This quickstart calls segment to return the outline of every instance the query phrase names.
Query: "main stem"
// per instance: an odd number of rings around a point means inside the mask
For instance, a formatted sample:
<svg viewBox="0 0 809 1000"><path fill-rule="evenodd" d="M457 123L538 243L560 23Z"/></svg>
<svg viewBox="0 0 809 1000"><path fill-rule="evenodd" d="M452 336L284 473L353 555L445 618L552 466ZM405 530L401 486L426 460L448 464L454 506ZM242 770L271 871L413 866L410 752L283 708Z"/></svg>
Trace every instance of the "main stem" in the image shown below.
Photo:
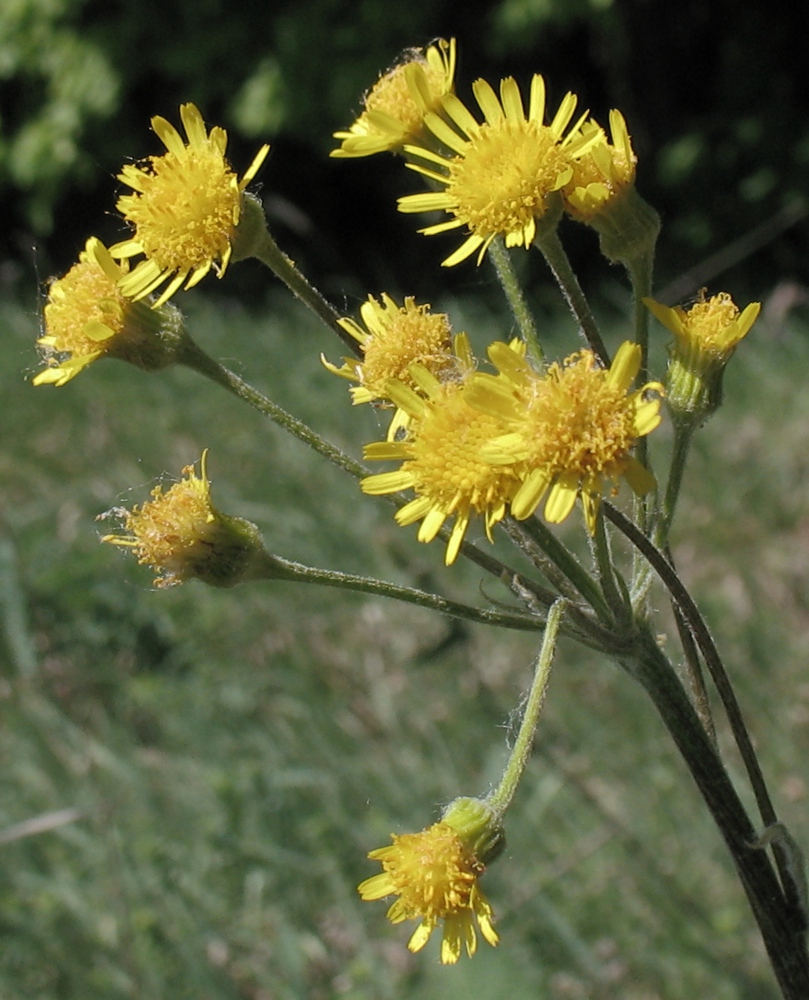
<svg viewBox="0 0 809 1000"><path fill-rule="evenodd" d="M684 759L730 851L757 922L784 1000L806 1000L809 995L809 957L802 923L789 905L767 854L758 845L759 839L727 773L673 669L649 633L644 633L639 657L627 667L645 688Z"/></svg>
<svg viewBox="0 0 809 1000"><path fill-rule="evenodd" d="M670 562L626 517L608 502L603 505L605 514L645 556L669 591L701 652L726 712L736 744L745 766L765 828L773 828L779 821L734 690L709 630L692 597L680 580ZM806 918L801 911L800 893L794 881L788 852L783 843L776 840L773 844L773 851L784 891L796 922L804 926Z"/></svg>

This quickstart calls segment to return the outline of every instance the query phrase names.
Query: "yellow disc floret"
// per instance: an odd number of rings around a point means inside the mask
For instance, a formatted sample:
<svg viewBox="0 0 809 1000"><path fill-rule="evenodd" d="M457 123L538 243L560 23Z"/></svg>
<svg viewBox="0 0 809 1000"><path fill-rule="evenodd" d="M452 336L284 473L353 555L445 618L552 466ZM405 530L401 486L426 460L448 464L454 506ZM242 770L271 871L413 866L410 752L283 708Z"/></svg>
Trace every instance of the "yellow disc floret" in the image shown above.
<svg viewBox="0 0 809 1000"><path fill-rule="evenodd" d="M688 308L678 306L673 308L658 303L651 299L644 299L645 304L661 323L673 332L683 347L689 345L694 349L719 356L731 354L739 342L749 331L760 311L760 303L751 303L741 312L734 303L730 295L723 292L708 298L703 288L696 302Z"/></svg>
<svg viewBox="0 0 809 1000"><path fill-rule="evenodd" d="M99 357L111 357L130 362L143 370L156 371L175 362L183 341L184 331L177 312L169 304L153 311L147 304L133 301L122 293L120 286L127 275L128 265L119 266L101 242L93 236L88 241L77 262L63 277L51 282L44 311L44 334L38 341L46 367L33 378L33 385L50 384L62 386Z"/></svg>
<svg viewBox="0 0 809 1000"><path fill-rule="evenodd" d="M489 442L481 452L486 461L518 468L522 482L512 501L511 512L519 519L531 516L547 492L545 517L554 524L563 521L572 509L577 496L581 494L588 530L593 531L603 488L625 477L636 494L647 492L654 486L654 478L630 453L638 438L651 432L660 422L659 398L647 398L647 394L663 392L660 385L652 382L633 392L628 392L640 365L640 348L630 343L622 344L609 370L599 367L592 350L582 350L561 364L554 363L543 373L533 372L527 362L511 357L506 344L494 344L489 354L500 369L500 382L491 376L475 376L470 394L471 403L487 412L498 414L509 426L509 432Z"/></svg>
<svg viewBox="0 0 809 1000"><path fill-rule="evenodd" d="M433 312L428 304L417 305L413 297L406 297L401 307L388 295L383 292L379 300L370 295L360 309L362 325L349 318L340 319L339 323L359 344L363 354L362 359L346 358L341 369L323 360L327 368L334 373L360 384L350 389L354 404L387 400L387 386L391 379L398 379L412 387L416 386L409 373L410 364L417 363L437 375L454 364L450 323L447 314Z"/></svg>
<svg viewBox="0 0 809 1000"><path fill-rule="evenodd" d="M117 287L122 272L96 238L90 238L76 263L62 278L51 282L44 311L45 334L38 340L48 366L33 379L35 385L47 383L64 384L82 369L107 351L113 338L123 330L128 303ZM55 355L69 355L61 363Z"/></svg>
<svg viewBox="0 0 809 1000"><path fill-rule="evenodd" d="M213 506L210 495L210 484L206 475L206 451L202 455L200 476L191 464L182 470L184 478L166 490L158 484L152 491L151 500L130 510L121 507L108 513L122 517L124 534L105 535L101 541L132 549L139 563L149 565L160 574L153 583L160 588L176 585L195 578L214 586L227 587L254 577L266 566L266 555L258 528L244 519L224 515Z"/></svg>

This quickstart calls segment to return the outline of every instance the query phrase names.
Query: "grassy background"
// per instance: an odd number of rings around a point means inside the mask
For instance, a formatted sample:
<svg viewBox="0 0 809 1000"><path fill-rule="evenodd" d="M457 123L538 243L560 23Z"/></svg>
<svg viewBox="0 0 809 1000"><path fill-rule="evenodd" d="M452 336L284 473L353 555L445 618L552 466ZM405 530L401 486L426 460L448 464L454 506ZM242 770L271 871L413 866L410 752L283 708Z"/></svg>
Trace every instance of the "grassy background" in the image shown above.
<svg viewBox="0 0 809 1000"><path fill-rule="evenodd" d="M425 611L338 592L266 583L219 592L195 584L154 592L148 570L99 540L95 516L118 503L141 502L160 473L175 476L207 446L216 505L260 523L272 551L319 565L382 575L476 601L480 573L463 565L444 570L440 545L416 546L413 530L396 529L388 505L360 497L354 483L218 389L181 369L150 377L116 362L100 362L63 389L31 388L37 310L6 301L2 307L0 449L0 593L4 630L0 650L0 931L0 996L7 998L258 1000L537 996L553 1000L764 999L776 995L751 917L722 845L651 708L626 677L573 646L562 646L535 752L508 819L508 850L485 877L503 941L453 968L440 967L434 942L415 958L405 948L408 930L386 923L384 904L361 904L354 886L377 869L364 855L396 832L420 829L455 795L484 793L500 772L516 707L529 679L534 640L529 636L449 623ZM809 399L798 387L809 363L806 329L761 325L738 352L727 378L727 403L699 438L687 480L675 550L685 576L700 597L736 682L786 823L807 841L809 535L804 435ZM280 297L256 313L196 294L187 298L191 329L208 350L354 454L379 432L370 408L349 408L344 384L321 369L319 351L336 360L341 346ZM481 341L503 334L491 317L451 302L452 317ZM65 808L77 811L75 820L37 835L15 836L15 825ZM564 318L547 331L560 345L570 329ZM660 463L666 448L666 431L657 433Z"/></svg>

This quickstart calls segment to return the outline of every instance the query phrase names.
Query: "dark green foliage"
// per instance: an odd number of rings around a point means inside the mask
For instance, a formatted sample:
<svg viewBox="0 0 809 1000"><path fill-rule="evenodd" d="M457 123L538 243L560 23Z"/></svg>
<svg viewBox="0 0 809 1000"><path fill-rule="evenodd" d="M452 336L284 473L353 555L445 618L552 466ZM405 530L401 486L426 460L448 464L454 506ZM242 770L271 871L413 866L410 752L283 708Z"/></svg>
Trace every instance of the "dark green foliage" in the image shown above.
<svg viewBox="0 0 809 1000"><path fill-rule="evenodd" d="M5 251L30 269L31 238L39 243L38 266L44 274L65 272L92 231L110 242L122 234L111 218L100 221L115 205L110 180L124 162L160 151L159 142L147 132L150 115L161 114L175 121L180 102L196 101L208 121L228 128L234 167L244 170L260 140L275 146L261 177L264 196L286 247L327 292L364 295L368 288L400 286L404 294L435 295L436 282L423 260L440 261L442 247L427 248L395 209L395 197L412 189L413 178L389 157L353 164L328 162L331 132L350 123L365 89L409 46L424 44L437 34L459 38L459 93L466 98L473 78L513 76L525 83L536 70L545 73L554 101L570 88L602 123L613 106L624 111L640 158L639 189L662 214L668 235L658 262L661 285L807 196L809 71L799 42L809 29L806 5L794 4L777 12L762 0L751 3L639 0L482 0L464 5L384 3L377 0L311 0L301 3L146 0L138 4L89 0L10 0L0 8L0 202L3 206ZM785 238L758 247L733 280L758 292L786 274L799 274L808 251L805 227L792 226ZM571 225L566 236L586 269L591 235ZM480 284L469 268L448 277L465 291ZM393 243L399 248L396 266L385 249Z"/></svg>

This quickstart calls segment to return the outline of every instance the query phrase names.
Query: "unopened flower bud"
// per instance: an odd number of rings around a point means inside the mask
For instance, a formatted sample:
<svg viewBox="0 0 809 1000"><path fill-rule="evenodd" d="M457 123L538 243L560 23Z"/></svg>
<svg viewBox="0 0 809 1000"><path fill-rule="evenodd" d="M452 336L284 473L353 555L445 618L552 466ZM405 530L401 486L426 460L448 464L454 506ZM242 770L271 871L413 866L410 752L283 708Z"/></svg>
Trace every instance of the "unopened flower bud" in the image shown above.
<svg viewBox="0 0 809 1000"><path fill-rule="evenodd" d="M721 404L724 369L739 343L751 328L760 311L760 303L750 303L741 313L728 294L723 292L708 298L703 289L696 303L687 309L679 306L671 308L648 298L642 301L661 323L675 335L675 341L670 350L670 361L666 381L666 392L669 408L675 417L699 427Z"/></svg>

